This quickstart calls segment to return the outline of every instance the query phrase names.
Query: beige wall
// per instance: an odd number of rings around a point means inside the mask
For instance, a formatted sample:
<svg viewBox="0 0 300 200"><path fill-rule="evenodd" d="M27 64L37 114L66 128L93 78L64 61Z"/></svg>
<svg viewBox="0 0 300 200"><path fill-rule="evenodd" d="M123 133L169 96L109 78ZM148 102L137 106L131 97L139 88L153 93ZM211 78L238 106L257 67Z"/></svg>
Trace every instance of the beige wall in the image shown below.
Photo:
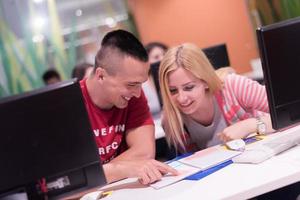
<svg viewBox="0 0 300 200"><path fill-rule="evenodd" d="M201 48L225 42L228 48L231 65L240 73L251 71L250 60L258 57L255 38L247 11L245 0L128 0L129 7L134 17L139 34L143 43L147 43L153 41L160 41L165 43L170 46L176 45L185 42L192 42L196 44Z"/></svg>

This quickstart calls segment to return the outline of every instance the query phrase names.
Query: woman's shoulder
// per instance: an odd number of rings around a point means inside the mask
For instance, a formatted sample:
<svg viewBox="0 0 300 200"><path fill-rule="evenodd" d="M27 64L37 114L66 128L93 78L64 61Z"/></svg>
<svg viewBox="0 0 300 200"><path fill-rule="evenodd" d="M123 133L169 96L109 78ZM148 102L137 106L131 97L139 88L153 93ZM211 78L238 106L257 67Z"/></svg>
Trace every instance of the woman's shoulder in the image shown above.
<svg viewBox="0 0 300 200"><path fill-rule="evenodd" d="M227 75L225 79L225 81L234 81L238 79L249 79L249 78L243 75L242 75L235 73L231 73Z"/></svg>
<svg viewBox="0 0 300 200"><path fill-rule="evenodd" d="M238 84L238 85L254 82L253 80L243 75L241 75L234 73L232 73L227 75L224 81L224 85L225 87L230 85L234 85Z"/></svg>

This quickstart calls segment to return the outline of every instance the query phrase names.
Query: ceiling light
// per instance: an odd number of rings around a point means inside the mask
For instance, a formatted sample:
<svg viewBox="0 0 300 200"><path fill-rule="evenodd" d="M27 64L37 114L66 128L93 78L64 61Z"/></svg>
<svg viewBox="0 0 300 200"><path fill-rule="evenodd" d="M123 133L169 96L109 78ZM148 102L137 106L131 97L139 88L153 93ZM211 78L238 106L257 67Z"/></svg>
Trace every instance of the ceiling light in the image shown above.
<svg viewBox="0 0 300 200"><path fill-rule="evenodd" d="M35 17L32 22L32 26L34 30L35 31L40 32L45 24L46 22L45 18L41 17Z"/></svg>
<svg viewBox="0 0 300 200"><path fill-rule="evenodd" d="M82 10L80 9L78 9L75 11L75 15L79 17L80 16L82 15Z"/></svg>
<svg viewBox="0 0 300 200"><path fill-rule="evenodd" d="M107 17L105 20L106 25L111 28L114 28L117 24L116 20L113 20L115 19L111 17Z"/></svg>
<svg viewBox="0 0 300 200"><path fill-rule="evenodd" d="M44 39L44 35L40 34L36 34L38 35L34 35L32 38L32 41L35 43L42 42Z"/></svg>
<svg viewBox="0 0 300 200"><path fill-rule="evenodd" d="M34 3L41 3L45 0L33 0Z"/></svg>

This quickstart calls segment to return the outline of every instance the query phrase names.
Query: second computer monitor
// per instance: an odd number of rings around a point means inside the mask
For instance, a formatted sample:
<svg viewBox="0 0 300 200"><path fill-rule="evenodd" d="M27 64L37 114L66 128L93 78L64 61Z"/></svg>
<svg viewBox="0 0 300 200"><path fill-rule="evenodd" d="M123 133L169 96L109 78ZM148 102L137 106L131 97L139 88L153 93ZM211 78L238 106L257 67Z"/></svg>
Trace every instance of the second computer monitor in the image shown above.
<svg viewBox="0 0 300 200"><path fill-rule="evenodd" d="M300 85L299 81L300 73L300 17L293 19L262 27L257 30L257 34L265 82L273 128L278 129L284 128L294 124L300 122Z"/></svg>
<svg viewBox="0 0 300 200"><path fill-rule="evenodd" d="M202 49L202 50L205 54L211 63L214 68L214 69L218 69L222 67L226 67L230 66L230 62L227 50L226 44L220 44L205 48Z"/></svg>

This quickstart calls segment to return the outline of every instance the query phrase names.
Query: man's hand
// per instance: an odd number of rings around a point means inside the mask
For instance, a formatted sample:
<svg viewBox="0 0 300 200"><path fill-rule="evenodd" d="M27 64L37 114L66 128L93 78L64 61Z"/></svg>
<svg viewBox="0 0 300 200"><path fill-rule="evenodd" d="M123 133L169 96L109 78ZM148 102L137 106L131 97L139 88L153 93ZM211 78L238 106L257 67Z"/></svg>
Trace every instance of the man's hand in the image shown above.
<svg viewBox="0 0 300 200"><path fill-rule="evenodd" d="M166 164L155 160L153 159L149 159L145 160L131 160L113 161L105 165L110 165L109 168L111 169L115 169L114 173L118 172L120 178L120 174L123 178L136 177L137 177L142 184L146 185L152 183L161 179L163 175L169 173L172 175L178 175L177 171ZM115 178L107 176L108 182L113 182Z"/></svg>

